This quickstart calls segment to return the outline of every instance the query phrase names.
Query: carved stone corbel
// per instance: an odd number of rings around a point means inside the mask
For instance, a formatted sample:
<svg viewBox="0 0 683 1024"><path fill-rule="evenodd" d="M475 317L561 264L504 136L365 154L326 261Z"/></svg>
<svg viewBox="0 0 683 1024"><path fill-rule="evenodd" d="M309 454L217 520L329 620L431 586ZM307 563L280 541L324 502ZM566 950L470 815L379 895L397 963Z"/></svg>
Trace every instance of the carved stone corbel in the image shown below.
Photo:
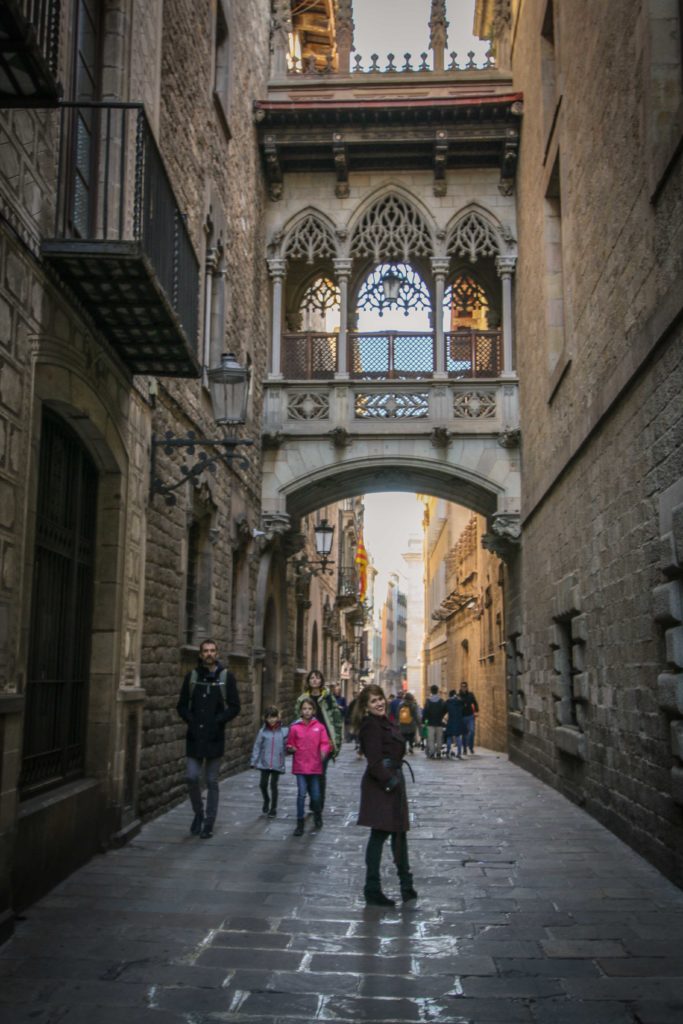
<svg viewBox="0 0 683 1024"><path fill-rule="evenodd" d="M351 439L348 431L342 427L337 427L327 433L336 449L344 449L351 444Z"/></svg>
<svg viewBox="0 0 683 1024"><path fill-rule="evenodd" d="M482 535L482 546L496 555L504 561L509 562L518 552L521 539L521 530L520 517L518 513L496 513L490 519L490 531Z"/></svg>
<svg viewBox="0 0 683 1024"><path fill-rule="evenodd" d="M339 198L347 198L349 195L348 172L349 174L347 149L342 133L333 133L333 158L336 176L335 195Z"/></svg>

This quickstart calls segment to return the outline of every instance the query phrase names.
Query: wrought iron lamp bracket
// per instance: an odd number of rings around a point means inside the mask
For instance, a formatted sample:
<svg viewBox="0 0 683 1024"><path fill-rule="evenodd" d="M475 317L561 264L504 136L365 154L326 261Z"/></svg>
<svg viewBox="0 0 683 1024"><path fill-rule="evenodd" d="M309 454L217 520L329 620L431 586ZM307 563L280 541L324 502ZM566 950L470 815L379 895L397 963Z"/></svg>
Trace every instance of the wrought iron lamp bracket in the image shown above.
<svg viewBox="0 0 683 1024"><path fill-rule="evenodd" d="M246 456L236 451L239 446L249 446L254 443L252 439L243 439L231 437L216 439L211 439L197 436L194 431L189 431L185 437L176 437L171 431L167 431L163 437L152 436L151 445L151 464L150 497L159 494L163 495L168 506L176 505L175 491L189 480L196 479L204 470L214 474L219 463L230 467L235 461L243 469L249 468L250 462ZM180 467L182 475L178 481L172 484L165 484L157 474L156 469L157 450L161 448L169 456L175 448L184 448L189 456L194 456L196 447L218 449L208 453L202 450L198 452L196 461L190 466L184 463Z"/></svg>
<svg viewBox="0 0 683 1024"><path fill-rule="evenodd" d="M301 578L310 579L315 576L320 575L334 575L334 569L330 567L335 564L333 560L322 558L319 560L309 560L305 555L292 559L296 575Z"/></svg>

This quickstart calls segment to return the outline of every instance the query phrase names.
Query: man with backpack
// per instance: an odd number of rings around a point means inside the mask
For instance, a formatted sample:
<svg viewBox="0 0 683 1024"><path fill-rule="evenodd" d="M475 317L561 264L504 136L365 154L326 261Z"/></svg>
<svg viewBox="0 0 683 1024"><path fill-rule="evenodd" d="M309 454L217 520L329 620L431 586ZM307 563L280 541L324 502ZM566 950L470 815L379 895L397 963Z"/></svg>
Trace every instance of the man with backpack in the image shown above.
<svg viewBox="0 0 683 1024"><path fill-rule="evenodd" d="M240 713L240 703L235 676L222 666L218 659L216 642L208 639L200 643L198 665L184 677L177 708L178 714L187 723L186 746L187 768L186 780L194 814L190 832L205 839L212 836L218 807L219 791L218 782L220 763L225 747L225 725ZM202 767L204 763L207 789L206 809L203 803L200 783Z"/></svg>
<svg viewBox="0 0 683 1024"><path fill-rule="evenodd" d="M400 731L408 745L409 753L413 753L417 730L419 725L419 710L413 694L408 691L399 705L397 718Z"/></svg>

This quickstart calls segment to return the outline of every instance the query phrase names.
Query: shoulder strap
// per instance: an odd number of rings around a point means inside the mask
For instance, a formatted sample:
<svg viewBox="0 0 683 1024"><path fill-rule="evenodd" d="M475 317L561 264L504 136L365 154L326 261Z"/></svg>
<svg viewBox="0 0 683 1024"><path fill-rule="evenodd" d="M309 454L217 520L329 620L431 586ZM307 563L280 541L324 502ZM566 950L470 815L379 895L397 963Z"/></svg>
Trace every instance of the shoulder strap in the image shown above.
<svg viewBox="0 0 683 1024"><path fill-rule="evenodd" d="M227 669L222 669L219 675L219 684L221 691L221 695L224 703L227 704L227 676L228 672Z"/></svg>
<svg viewBox="0 0 683 1024"><path fill-rule="evenodd" d="M191 704L194 689L198 681L198 674L196 669L193 669L190 674L189 685L189 689L188 704Z"/></svg>

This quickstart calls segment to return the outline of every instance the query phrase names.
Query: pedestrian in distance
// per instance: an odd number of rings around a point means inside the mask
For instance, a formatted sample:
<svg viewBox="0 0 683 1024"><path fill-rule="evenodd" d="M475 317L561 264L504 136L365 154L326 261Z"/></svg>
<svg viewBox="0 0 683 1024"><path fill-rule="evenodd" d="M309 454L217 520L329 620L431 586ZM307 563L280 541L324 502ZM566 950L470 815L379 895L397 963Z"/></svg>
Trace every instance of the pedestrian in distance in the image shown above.
<svg viewBox="0 0 683 1024"><path fill-rule="evenodd" d="M197 666L183 680L177 707L178 714L187 723L186 744L186 780L194 815L190 830L191 834L207 839L212 836L218 809L219 797L218 779L221 759L225 748L225 726L240 713L240 703L235 676L221 665L215 640L207 639L200 644ZM207 795L205 808L201 791L201 776L203 766L205 770Z"/></svg>
<svg viewBox="0 0 683 1024"><path fill-rule="evenodd" d="M341 711L333 695L325 685L324 677L321 671L317 669L312 669L306 678L304 690L297 700L295 708L295 717L300 717L302 703L305 698L312 699L314 707L314 714L316 718L326 729L330 743L330 751L324 760L322 775L320 781L320 811L324 809L326 794L326 780L327 770L330 759L335 759L341 749L343 738L343 723Z"/></svg>
<svg viewBox="0 0 683 1024"><path fill-rule="evenodd" d="M449 697L446 703L447 716L445 733L446 739L446 758L452 757L462 760L463 738L465 729L463 709L464 705L456 690L452 689L449 693ZM456 753L451 755L453 739L456 744Z"/></svg>
<svg viewBox="0 0 683 1024"><path fill-rule="evenodd" d="M300 702L301 717L290 726L287 741L287 752L293 754L292 773L297 777L297 823L294 836L303 836L304 828L305 800L308 795L314 818L314 829L319 830L323 826L320 781L323 776L324 762L331 752L332 748L326 729L315 717L315 703L312 698L304 697Z"/></svg>
<svg viewBox="0 0 683 1024"><path fill-rule="evenodd" d="M443 723L446 713L446 704L439 695L439 691L437 685L431 685L430 690L430 695L425 704L422 712L423 720L427 725L427 757L432 759L441 757L443 729Z"/></svg>
<svg viewBox="0 0 683 1024"><path fill-rule="evenodd" d="M409 862L407 835L410 826L407 796L402 766L405 749L405 741L399 729L387 716L387 705L383 690L376 684L369 684L360 693L354 709L355 728L358 732L361 750L367 761L366 769L361 781L361 792L358 825L371 828L365 856L366 870L364 894L366 904L373 906L394 906L395 902L383 893L381 885L381 856L386 839L390 839L393 859L398 874L402 899L406 903L417 898Z"/></svg>
<svg viewBox="0 0 683 1024"><path fill-rule="evenodd" d="M463 753L474 754L475 724L476 715L479 711L479 706L475 696L469 689L467 681L461 681L459 695L463 703L463 714L465 727Z"/></svg>
<svg viewBox="0 0 683 1024"><path fill-rule="evenodd" d="M286 740L289 730L281 724L279 708L272 706L265 709L263 724L256 737L250 761L251 767L260 770L260 780L259 785L263 799L262 812L272 818L276 817L278 800L278 788L279 778L285 771L285 754Z"/></svg>
<svg viewBox="0 0 683 1024"><path fill-rule="evenodd" d="M341 714L342 718L343 740L348 742L348 732L347 728L348 712L348 704L346 698L343 694L341 684L338 682L333 685L332 692Z"/></svg>
<svg viewBox="0 0 683 1024"><path fill-rule="evenodd" d="M388 716L390 721L394 723L397 721L399 707L402 701L402 696L391 693L388 699Z"/></svg>
<svg viewBox="0 0 683 1024"><path fill-rule="evenodd" d="M397 719L400 731L406 742L410 753L414 754L414 746L418 729L420 724L420 712L413 694L408 691L399 705Z"/></svg>

